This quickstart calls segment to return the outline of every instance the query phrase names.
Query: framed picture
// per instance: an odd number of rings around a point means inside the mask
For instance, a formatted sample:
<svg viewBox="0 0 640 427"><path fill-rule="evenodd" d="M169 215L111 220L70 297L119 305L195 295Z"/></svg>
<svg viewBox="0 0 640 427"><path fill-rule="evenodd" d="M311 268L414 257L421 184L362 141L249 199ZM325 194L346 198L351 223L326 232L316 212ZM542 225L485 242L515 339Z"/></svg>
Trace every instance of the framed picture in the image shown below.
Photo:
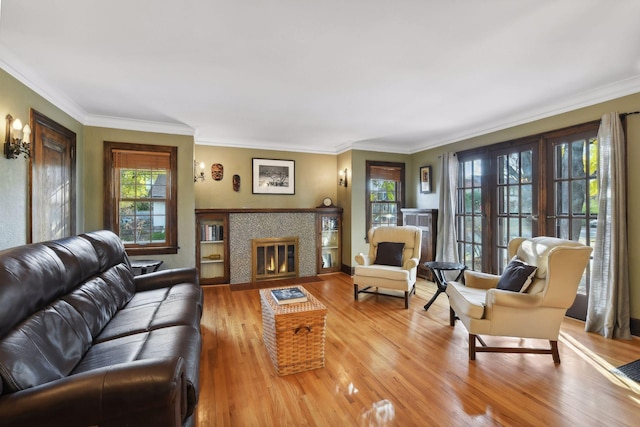
<svg viewBox="0 0 640 427"><path fill-rule="evenodd" d="M291 195L295 194L295 161L291 160L279 160L273 159L253 158L252 177L253 184L252 189L253 194L282 194Z"/></svg>
<svg viewBox="0 0 640 427"><path fill-rule="evenodd" d="M421 193L432 193L431 174L432 169L431 166L424 166L420 168L420 189Z"/></svg>

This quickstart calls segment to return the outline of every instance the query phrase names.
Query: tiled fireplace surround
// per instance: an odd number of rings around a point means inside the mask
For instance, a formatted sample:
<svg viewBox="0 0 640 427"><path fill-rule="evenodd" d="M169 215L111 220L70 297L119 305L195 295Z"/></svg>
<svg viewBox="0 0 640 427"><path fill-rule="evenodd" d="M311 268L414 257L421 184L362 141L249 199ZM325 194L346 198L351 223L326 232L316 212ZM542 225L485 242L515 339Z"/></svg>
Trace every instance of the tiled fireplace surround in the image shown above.
<svg viewBox="0 0 640 427"><path fill-rule="evenodd" d="M296 212L231 212L229 218L230 284L234 284L251 282L252 278L251 270L252 266L252 239L271 238L298 237L299 241L298 253L299 269L299 277L315 276L316 272L316 214L312 212Z"/></svg>

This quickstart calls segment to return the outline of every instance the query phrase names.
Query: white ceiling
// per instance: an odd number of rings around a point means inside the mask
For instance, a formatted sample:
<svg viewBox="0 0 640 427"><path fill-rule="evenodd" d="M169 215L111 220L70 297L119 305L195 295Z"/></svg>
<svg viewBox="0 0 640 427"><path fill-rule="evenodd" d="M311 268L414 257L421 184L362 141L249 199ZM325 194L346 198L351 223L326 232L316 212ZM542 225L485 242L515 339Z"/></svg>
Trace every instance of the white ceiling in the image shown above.
<svg viewBox="0 0 640 427"><path fill-rule="evenodd" d="M225 0L109 0L3 0L0 7L0 66L75 118L87 125L195 135L196 143L214 145L339 154L348 148L410 153L640 91L640 0L573 0Z"/></svg>

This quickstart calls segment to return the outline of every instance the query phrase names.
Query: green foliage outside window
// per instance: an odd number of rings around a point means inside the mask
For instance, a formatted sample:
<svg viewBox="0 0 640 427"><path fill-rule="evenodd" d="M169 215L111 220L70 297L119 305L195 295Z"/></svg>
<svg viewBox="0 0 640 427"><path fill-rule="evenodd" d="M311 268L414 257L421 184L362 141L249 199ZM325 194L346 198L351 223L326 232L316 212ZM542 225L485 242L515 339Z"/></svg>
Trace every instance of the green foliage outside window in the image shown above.
<svg viewBox="0 0 640 427"><path fill-rule="evenodd" d="M139 169L120 169L120 191L119 214L120 237L126 243L141 244L166 241L166 224L167 170Z"/></svg>

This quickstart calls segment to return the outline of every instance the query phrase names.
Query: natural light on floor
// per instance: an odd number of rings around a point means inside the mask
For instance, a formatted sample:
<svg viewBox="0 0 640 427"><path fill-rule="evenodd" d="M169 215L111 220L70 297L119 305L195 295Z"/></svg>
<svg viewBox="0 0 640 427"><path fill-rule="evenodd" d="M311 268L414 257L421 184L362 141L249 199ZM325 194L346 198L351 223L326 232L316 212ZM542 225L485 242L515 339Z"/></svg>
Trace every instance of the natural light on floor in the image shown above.
<svg viewBox="0 0 640 427"><path fill-rule="evenodd" d="M630 399L635 402L640 406L640 384L633 380L623 375L617 375L611 371L616 368L597 354L583 345L571 336L561 331L559 336L559 340L590 364L601 374L612 383L620 387L628 389L632 394L629 395Z"/></svg>

